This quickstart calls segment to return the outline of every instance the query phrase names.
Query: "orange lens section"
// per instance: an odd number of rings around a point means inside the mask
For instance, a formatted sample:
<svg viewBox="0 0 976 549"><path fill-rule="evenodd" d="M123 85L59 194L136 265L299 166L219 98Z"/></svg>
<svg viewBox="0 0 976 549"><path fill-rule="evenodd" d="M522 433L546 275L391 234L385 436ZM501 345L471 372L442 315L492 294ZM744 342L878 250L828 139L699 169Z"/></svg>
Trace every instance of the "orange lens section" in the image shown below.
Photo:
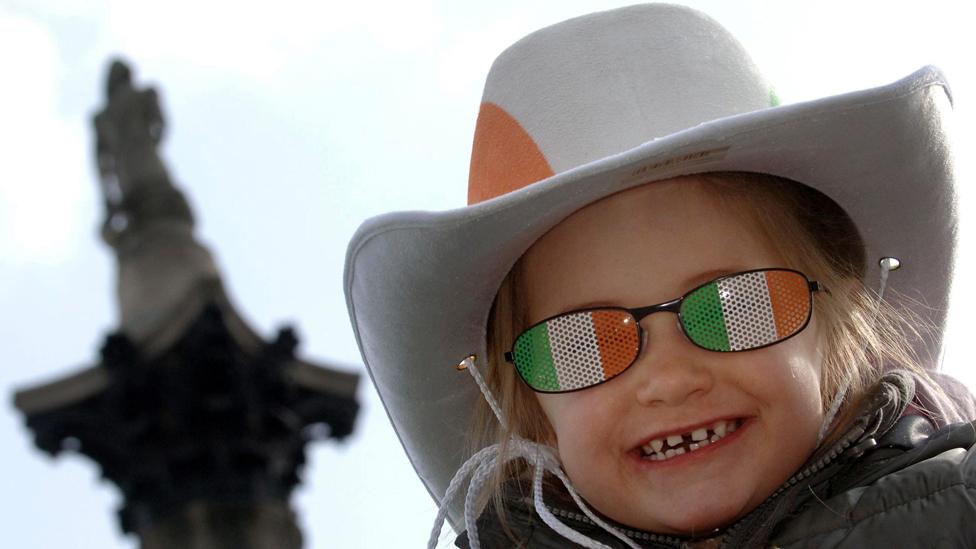
<svg viewBox="0 0 976 549"><path fill-rule="evenodd" d="M810 315L811 295L807 280L802 276L794 272L773 270L765 273L770 297L777 335L781 339L791 336L803 327Z"/></svg>
<svg viewBox="0 0 976 549"><path fill-rule="evenodd" d="M606 380L619 374L633 363L639 351L639 336L637 326L633 317L625 311L611 310L592 311L591 317L596 334L598 347Z"/></svg>

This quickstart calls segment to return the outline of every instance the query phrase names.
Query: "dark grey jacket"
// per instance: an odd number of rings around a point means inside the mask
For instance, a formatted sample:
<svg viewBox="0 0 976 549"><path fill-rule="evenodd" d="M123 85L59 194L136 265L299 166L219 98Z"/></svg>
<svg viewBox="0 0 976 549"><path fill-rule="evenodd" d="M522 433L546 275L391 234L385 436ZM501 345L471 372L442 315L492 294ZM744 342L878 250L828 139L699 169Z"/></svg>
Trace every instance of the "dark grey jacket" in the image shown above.
<svg viewBox="0 0 976 549"><path fill-rule="evenodd" d="M951 424L937 430L926 416L906 413L916 389L911 375L896 371L884 377L847 433L837 442L815 454L805 466L752 512L718 534L720 547L739 548L778 547L782 548L875 547L976 548L976 422ZM506 489L506 511L509 527L526 548L557 548L578 547L546 526L532 509L531 494L522 494L515 485ZM593 524L570 501L554 496L552 511L567 524L610 547L625 547L621 542ZM478 520L480 544L487 549L517 546L503 531L491 507ZM631 530L618 525L633 541L646 548L684 548L694 540ZM469 547L464 533L456 541L457 547Z"/></svg>

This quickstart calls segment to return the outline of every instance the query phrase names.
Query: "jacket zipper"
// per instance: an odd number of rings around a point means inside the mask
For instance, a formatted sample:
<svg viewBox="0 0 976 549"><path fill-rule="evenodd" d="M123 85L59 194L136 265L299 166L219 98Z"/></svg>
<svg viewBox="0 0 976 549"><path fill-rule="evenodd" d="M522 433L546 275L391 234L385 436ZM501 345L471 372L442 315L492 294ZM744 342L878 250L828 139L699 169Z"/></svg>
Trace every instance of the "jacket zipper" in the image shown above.
<svg viewBox="0 0 976 549"><path fill-rule="evenodd" d="M772 494L758 507L752 511L751 515L769 506L780 496L799 482L820 472L832 463L868 431L864 426L853 429L848 433L831 448L829 452L817 461L791 477ZM744 527L748 520L744 517L723 534L720 549L727 549L731 540L735 539L735 534Z"/></svg>
<svg viewBox="0 0 976 549"><path fill-rule="evenodd" d="M616 525L616 529L628 537L640 541L645 541L660 544L664 544L670 547L681 548L683 541L679 539L663 535L633 530ZM580 513L552 507L549 507L550 511L555 515L580 523L590 526L599 527L588 517Z"/></svg>

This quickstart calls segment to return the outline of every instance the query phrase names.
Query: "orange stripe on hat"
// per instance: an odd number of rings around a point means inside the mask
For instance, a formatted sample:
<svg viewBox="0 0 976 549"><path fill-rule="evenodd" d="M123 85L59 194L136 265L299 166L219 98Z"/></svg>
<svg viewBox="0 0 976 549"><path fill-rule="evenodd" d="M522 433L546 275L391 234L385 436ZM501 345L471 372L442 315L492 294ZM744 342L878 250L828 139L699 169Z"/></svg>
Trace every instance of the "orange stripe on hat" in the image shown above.
<svg viewBox="0 0 976 549"><path fill-rule="evenodd" d="M551 176L555 174L534 140L524 129L519 122L501 107L494 103L484 102L481 106L477 121L471 160L469 179L468 204L472 205L518 189Z"/></svg>

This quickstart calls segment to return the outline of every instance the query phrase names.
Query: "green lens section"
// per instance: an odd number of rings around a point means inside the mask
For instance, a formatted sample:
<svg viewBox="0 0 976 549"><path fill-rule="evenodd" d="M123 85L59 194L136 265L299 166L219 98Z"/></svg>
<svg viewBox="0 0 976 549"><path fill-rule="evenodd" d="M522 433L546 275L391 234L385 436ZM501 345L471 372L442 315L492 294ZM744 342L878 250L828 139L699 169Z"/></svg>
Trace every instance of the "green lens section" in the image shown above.
<svg viewBox="0 0 976 549"><path fill-rule="evenodd" d="M550 343L547 324L541 324L525 332L517 339L514 349L515 365L523 379L533 388L540 391L559 391L560 387L556 373Z"/></svg>
<svg viewBox="0 0 976 549"><path fill-rule="evenodd" d="M681 305L681 320L687 334L693 342L700 346L713 351L729 351L730 347L728 335L717 283L711 283L686 296Z"/></svg>

